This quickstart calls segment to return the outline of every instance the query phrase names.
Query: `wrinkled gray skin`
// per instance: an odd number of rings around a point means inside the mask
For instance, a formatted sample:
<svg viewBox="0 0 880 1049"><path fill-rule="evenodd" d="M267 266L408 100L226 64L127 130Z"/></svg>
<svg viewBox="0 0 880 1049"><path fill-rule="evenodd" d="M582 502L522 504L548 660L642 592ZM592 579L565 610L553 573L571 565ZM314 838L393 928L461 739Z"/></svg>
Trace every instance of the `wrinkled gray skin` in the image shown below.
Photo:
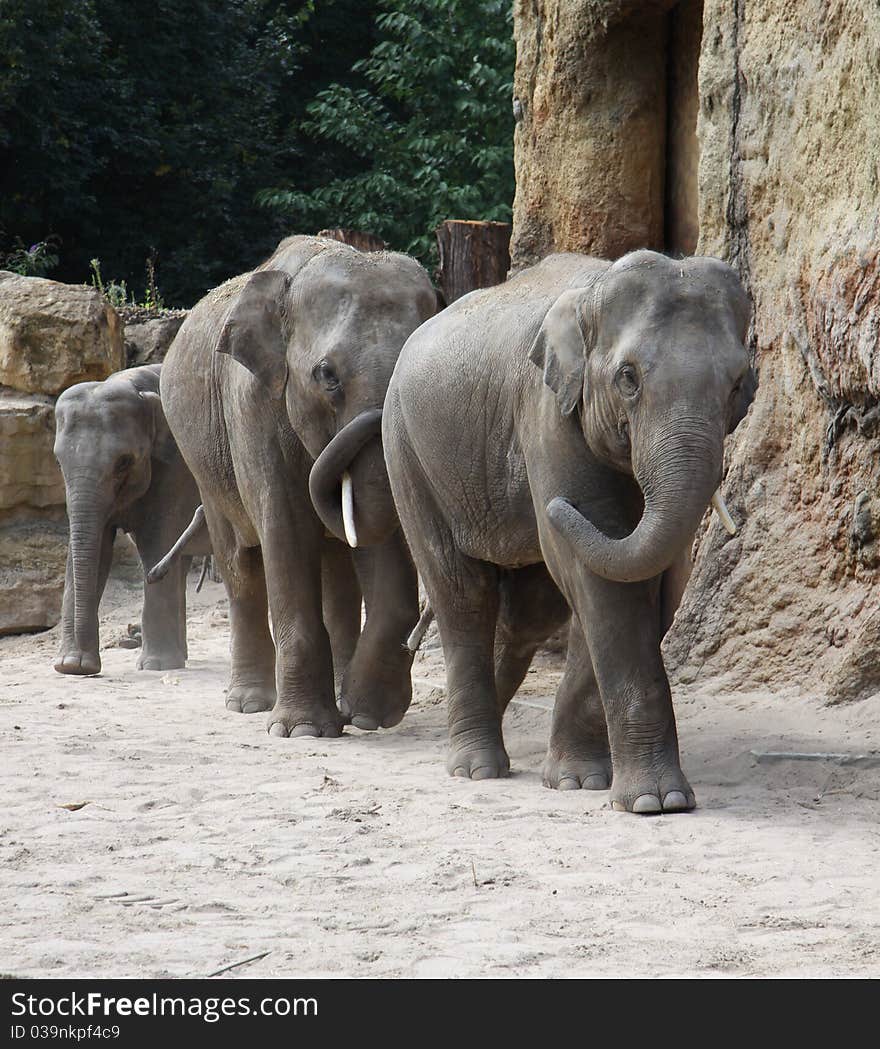
<svg viewBox="0 0 880 1049"><path fill-rule="evenodd" d="M723 439L743 414L752 388L744 341L751 307L733 270L715 259L675 260L642 250L612 264L578 255L554 255L498 287L467 295L415 332L402 351L385 403L383 438L391 485L408 542L435 609L448 670L449 772L476 779L505 776L510 768L500 729L504 709L522 681L537 645L572 611L567 665L556 699L543 781L555 788L611 789L613 807L642 813L691 809L696 800L680 766L674 713L659 644L687 577L682 572L694 533L721 479Z"/></svg>
<svg viewBox="0 0 880 1049"><path fill-rule="evenodd" d="M397 356L408 335L435 310L436 299L426 272L413 259L394 253L365 253L331 240L291 236L260 267L215 289L192 310L165 358L161 391L170 425L199 485L217 562L229 593L232 667L226 709L247 713L269 710L268 731L277 736L338 736L346 720L365 730L399 723L411 700L411 659L404 642L418 619L417 577L397 521L379 439L382 402ZM340 477L346 468L352 477L359 547L351 551L327 530L341 535ZM361 596L366 605L366 622L361 632ZM337 710L334 681L341 694Z"/></svg>
<svg viewBox="0 0 880 1049"><path fill-rule="evenodd" d="M64 476L70 537L62 612L62 644L54 669L63 674L90 675L100 672L98 609L111 564L114 538L118 528L128 533L135 542L143 565L149 569L188 524L199 501L198 489L175 444L164 415L159 395L159 364L117 372L102 382L81 382L62 393L57 402L55 452ZM185 580L191 558L184 557L161 584L145 588L142 622L143 646L138 657L137 669L166 670L186 665ZM191 553L209 553L207 544Z"/></svg>

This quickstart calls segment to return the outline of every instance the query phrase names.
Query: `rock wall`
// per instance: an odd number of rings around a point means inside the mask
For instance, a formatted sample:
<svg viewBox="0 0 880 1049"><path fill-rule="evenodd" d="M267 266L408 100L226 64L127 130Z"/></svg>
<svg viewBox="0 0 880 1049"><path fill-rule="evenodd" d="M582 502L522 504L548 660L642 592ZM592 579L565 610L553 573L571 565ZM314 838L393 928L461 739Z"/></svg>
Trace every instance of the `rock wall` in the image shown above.
<svg viewBox="0 0 880 1049"><path fill-rule="evenodd" d="M38 630L53 626L59 620L64 581L67 541L64 483L53 454L55 395L77 382L104 378L123 366L122 326L116 314L95 289L0 272L0 634Z"/></svg>
<svg viewBox="0 0 880 1049"><path fill-rule="evenodd" d="M706 0L704 4L564 3L560 0L521 0L516 6L518 125L516 135L517 190L513 242L515 266L553 250L587 250L613 257L639 245L685 250L698 228L697 251L727 259L738 269L756 304L749 342L761 380L751 413L729 441L724 493L741 531L731 539L708 517L697 544L694 574L666 646L667 662L680 681L725 675L727 687L773 687L797 684L839 701L880 692L880 492L880 354L880 7L832 0ZM619 42L638 29L641 34L624 62ZM645 54L646 40L663 47L663 60ZM693 91L693 58L698 52L697 95ZM662 112L655 103L658 90L668 99ZM649 159L663 171L646 176ZM596 72L608 71L604 88Z"/></svg>
<svg viewBox="0 0 880 1049"><path fill-rule="evenodd" d="M880 11L877 5L807 0L795 5L778 0L706 0L704 40L699 70L700 251L732 260L749 287L756 307L751 341L761 379L752 413L731 442L725 495L742 527L738 536L725 542L713 526L699 544L693 578L668 653L685 679L725 672L742 686L804 684L838 700L860 698L880 690L880 580L878 576L880 375Z"/></svg>
<svg viewBox="0 0 880 1049"><path fill-rule="evenodd" d="M166 353L189 311L183 310L160 310L135 307L123 307L117 311L122 319L124 326L125 367L133 367L162 363Z"/></svg>

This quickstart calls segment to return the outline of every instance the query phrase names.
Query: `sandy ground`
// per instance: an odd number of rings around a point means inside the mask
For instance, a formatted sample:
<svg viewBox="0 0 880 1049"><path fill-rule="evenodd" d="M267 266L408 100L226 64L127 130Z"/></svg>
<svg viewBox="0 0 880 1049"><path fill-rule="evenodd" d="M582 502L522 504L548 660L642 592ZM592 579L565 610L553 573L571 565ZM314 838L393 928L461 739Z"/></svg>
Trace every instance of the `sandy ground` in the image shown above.
<svg viewBox="0 0 880 1049"><path fill-rule="evenodd" d="M443 664L435 639L417 658L415 705L399 728L377 735L349 729L340 741L280 740L265 735L264 715L242 716L224 711L228 632L224 591L213 583L196 598L190 587L190 667L169 673L136 672L134 651L108 647L101 677L70 680L51 670L57 633L0 639L0 717L3 809L0 818L0 969L19 976L196 977L267 951L266 957L231 971L229 977L334 976L365 977L779 976L880 975L880 770L813 762L758 763L751 750L862 752L880 747L880 701L829 709L807 695L726 694L705 686L676 695L684 763L701 806L694 814L644 818L611 812L606 793L556 792L541 788L540 771L559 663L546 656L533 669L505 724L514 773L506 782L451 780L444 771ZM139 588L114 578L102 607L102 640L112 643L139 617Z"/></svg>

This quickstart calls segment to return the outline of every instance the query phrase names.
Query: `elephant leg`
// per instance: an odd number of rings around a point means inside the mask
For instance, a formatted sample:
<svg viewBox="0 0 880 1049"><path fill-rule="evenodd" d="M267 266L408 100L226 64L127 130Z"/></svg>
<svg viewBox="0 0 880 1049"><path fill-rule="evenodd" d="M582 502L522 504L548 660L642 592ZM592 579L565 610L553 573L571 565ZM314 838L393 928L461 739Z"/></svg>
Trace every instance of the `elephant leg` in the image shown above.
<svg viewBox="0 0 880 1049"><path fill-rule="evenodd" d="M181 558L174 563L161 581L151 584L144 581L144 601L142 615L142 631L143 643L137 662L137 670L162 671L184 667L186 662L185 625L185 580L188 559ZM168 539L159 532L134 535L135 540L142 563L147 570L161 558Z"/></svg>
<svg viewBox="0 0 880 1049"><path fill-rule="evenodd" d="M570 615L569 607L542 563L519 569L502 572L500 576L500 600L495 642L495 678L500 713L503 717L508 705L524 679L537 649Z"/></svg>
<svg viewBox="0 0 880 1049"><path fill-rule="evenodd" d="M612 808L644 814L692 809L695 804L693 792L681 769L676 726L670 688L660 652L661 614L660 579L639 583L614 583L589 574L579 580L575 606L586 637L606 716L613 769L611 796Z"/></svg>
<svg viewBox="0 0 880 1049"><path fill-rule="evenodd" d="M276 653L275 674L277 698L268 720L267 729L271 735L285 737L313 736L339 737L344 723L335 703L331 644L323 618L322 595L322 551L323 529L311 508L306 491L292 488L281 491L275 501L265 505L261 540L269 607L271 613Z"/></svg>
<svg viewBox="0 0 880 1049"><path fill-rule="evenodd" d="M349 549L337 540L327 539L323 543L322 572L323 618L330 638L334 671L334 685L337 695L341 692L344 674L352 659L361 630L362 593Z"/></svg>
<svg viewBox="0 0 880 1049"><path fill-rule="evenodd" d="M401 531L397 530L385 543L353 551L353 556L364 597L366 618L355 652L344 678L340 701L341 712L355 727L365 730L392 727L401 721L409 707L412 697L411 670L413 655L406 647L406 640L419 618L417 574Z"/></svg>
<svg viewBox="0 0 880 1049"><path fill-rule="evenodd" d="M62 643L54 668L57 672L72 675L97 675L101 669L101 661L99 653L99 640L97 636L84 647L77 642L74 628L75 604L72 558L69 549L66 567L65 585L62 602ZM116 526L107 526L102 535L97 568L95 608L99 606L111 568Z"/></svg>
<svg viewBox="0 0 880 1049"><path fill-rule="evenodd" d="M611 785L612 768L604 708L584 635L576 617L571 618L565 672L558 688L552 718L550 741L542 775L544 786L563 790L582 789L605 790Z"/></svg>
<svg viewBox="0 0 880 1049"><path fill-rule="evenodd" d="M229 600L231 670L225 705L228 711L247 714L271 710L276 702L275 674L275 648L269 628L267 592L261 550L257 547L243 547L237 543L234 531L226 519L205 502L205 510L210 532L215 561L225 585Z"/></svg>
<svg viewBox="0 0 880 1049"><path fill-rule="evenodd" d="M662 575L661 592L661 636L665 636L672 624L676 612L681 602L686 587L693 570L693 563L691 555L693 539L683 548L678 557Z"/></svg>

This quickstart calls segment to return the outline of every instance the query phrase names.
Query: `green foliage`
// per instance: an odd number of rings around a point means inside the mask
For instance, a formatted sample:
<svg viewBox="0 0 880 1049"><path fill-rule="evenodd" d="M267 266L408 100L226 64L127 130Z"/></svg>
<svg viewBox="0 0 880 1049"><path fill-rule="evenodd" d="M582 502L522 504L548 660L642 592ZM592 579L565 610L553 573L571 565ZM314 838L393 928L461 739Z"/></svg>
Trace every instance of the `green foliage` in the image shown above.
<svg viewBox="0 0 880 1049"><path fill-rule="evenodd" d="M0 254L0 270L6 270L24 276L46 277L57 265L59 261L58 248L58 237L51 236L26 248L19 239L12 251L6 254Z"/></svg>
<svg viewBox="0 0 880 1049"><path fill-rule="evenodd" d="M102 294L109 304L115 308L120 308L128 305L128 293L126 281L112 281L104 282L101 271L100 259L94 258L90 260L91 280L92 285Z"/></svg>
<svg viewBox="0 0 880 1049"><path fill-rule="evenodd" d="M190 305L212 286L259 263L285 234L347 224L378 233L395 246L428 255L432 227L443 218L507 218L512 195L510 78L513 62L508 1L484 0L84 0L0 0L0 226L13 253L38 240L50 248L19 264L48 266L56 255L53 278L74 282L89 278L90 260L99 255L105 272L120 275L114 294L158 303L160 294L171 305Z"/></svg>
<svg viewBox="0 0 880 1049"><path fill-rule="evenodd" d="M511 83L514 58L511 5L503 0L379 0L376 21L378 40L368 56L354 64L354 71L366 77L365 86L333 82L308 107L306 129L328 145L328 173L339 173L341 158L357 158L361 163L354 171L326 179L310 189L297 185L266 190L258 196L262 203L290 218L297 227L349 226L380 234L390 244L429 260L435 251L433 228L447 218L509 221L513 193Z"/></svg>

